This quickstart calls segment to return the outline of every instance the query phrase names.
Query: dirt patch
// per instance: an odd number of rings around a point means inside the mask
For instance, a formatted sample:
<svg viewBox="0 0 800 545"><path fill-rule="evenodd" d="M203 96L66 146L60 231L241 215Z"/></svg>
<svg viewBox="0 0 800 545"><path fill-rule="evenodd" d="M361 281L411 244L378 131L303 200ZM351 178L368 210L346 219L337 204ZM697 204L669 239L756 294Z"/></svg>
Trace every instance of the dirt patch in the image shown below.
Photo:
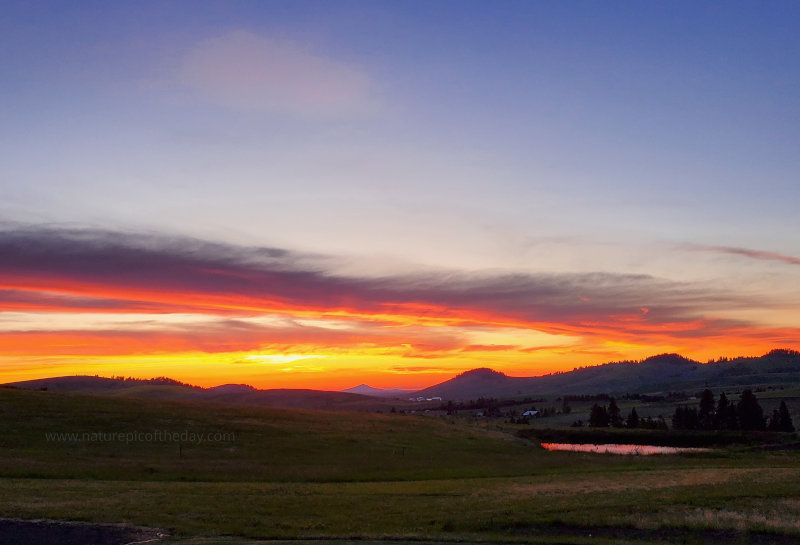
<svg viewBox="0 0 800 545"><path fill-rule="evenodd" d="M120 525L44 520L0 519L0 545L127 545L145 543L157 543L166 535L163 531L147 528L136 528Z"/></svg>

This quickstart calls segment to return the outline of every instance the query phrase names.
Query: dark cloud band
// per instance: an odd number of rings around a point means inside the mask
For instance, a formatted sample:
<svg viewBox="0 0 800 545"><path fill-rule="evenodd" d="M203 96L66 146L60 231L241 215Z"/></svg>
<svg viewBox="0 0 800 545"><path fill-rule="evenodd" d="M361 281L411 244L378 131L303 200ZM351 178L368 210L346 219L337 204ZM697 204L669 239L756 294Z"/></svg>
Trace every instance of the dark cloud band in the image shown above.
<svg viewBox="0 0 800 545"><path fill-rule="evenodd" d="M457 325L486 325L542 328L552 333L608 332L611 328L623 326L640 335L653 334L659 327L680 336L691 334L675 324L693 323L702 330L709 325L696 321L705 313L751 305L740 297L688 284L673 282L649 276L601 273L561 274L480 274L446 271L375 278L337 275L327 270L331 258L296 253L285 249L245 247L188 239L93 230L19 228L0 231L0 298L0 304L9 309L26 304L83 311L116 309L143 312L189 311L209 314L275 312L340 313L380 322L381 317L396 315L435 319Z"/></svg>

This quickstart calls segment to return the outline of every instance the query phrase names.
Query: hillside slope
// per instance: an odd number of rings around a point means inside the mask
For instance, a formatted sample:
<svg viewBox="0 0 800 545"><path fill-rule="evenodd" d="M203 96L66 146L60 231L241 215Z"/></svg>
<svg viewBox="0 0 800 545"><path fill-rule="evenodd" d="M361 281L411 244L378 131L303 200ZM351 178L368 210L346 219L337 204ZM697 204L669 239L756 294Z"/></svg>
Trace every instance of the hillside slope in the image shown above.
<svg viewBox="0 0 800 545"><path fill-rule="evenodd" d="M164 378L144 380L87 376L67 376L16 382L8 385L17 388L65 393L120 396L156 400L194 401L207 402L228 405L243 405L324 410L364 410L371 411L389 409L391 402L380 398L350 393L300 389L278 389L260 390L247 385L235 385L231 384L208 388L193 386Z"/></svg>
<svg viewBox="0 0 800 545"><path fill-rule="evenodd" d="M222 406L186 401L180 402L0 388L0 479L18 477L160 481L294 481L395 480L525 474L530 470L530 446L473 427L422 416L312 411L248 406Z"/></svg>
<svg viewBox="0 0 800 545"><path fill-rule="evenodd" d="M465 400L486 397L502 398L551 394L570 395L609 393L656 393L710 387L771 386L800 385L800 353L786 350L775 350L763 356L754 358L738 358L703 364L676 354L664 354L637 361L609 363L541 377L512 377L486 368L469 371L449 380L420 391L418 395L429 397L438 396L450 400Z"/></svg>

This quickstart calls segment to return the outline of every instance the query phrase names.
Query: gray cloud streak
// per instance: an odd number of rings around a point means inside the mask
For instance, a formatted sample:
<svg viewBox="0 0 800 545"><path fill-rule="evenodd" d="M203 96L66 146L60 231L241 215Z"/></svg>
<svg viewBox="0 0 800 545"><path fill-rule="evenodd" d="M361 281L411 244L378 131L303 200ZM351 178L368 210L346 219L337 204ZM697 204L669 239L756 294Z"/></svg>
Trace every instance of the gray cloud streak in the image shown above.
<svg viewBox="0 0 800 545"><path fill-rule="evenodd" d="M774 252L734 247L707 245L686 244L683 246L694 251L701 251L746 257L757 260L777 261L793 265L800 265L800 258Z"/></svg>
<svg viewBox="0 0 800 545"><path fill-rule="evenodd" d="M639 316L643 323L657 324L692 319L710 311L745 308L755 303L743 297L697 285L673 282L644 275L602 273L526 274L481 274L447 271L368 278L332 275L325 269L331 258L296 253L285 249L245 247L196 240L94 230L67 230L48 228L10 228L0 231L0 278L22 287L6 292L0 303L23 299L29 293L31 301L87 310L106 307L155 310L152 299L142 304L136 293L163 294L163 312L192 309L209 313L248 312L227 309L218 302L230 300L258 306L306 308L320 312L347 309L367 314L407 313L470 320L501 321L550 322L556 330L559 324L614 323L619 316ZM62 290L78 285L90 293L74 294L80 298L41 295L49 287Z"/></svg>

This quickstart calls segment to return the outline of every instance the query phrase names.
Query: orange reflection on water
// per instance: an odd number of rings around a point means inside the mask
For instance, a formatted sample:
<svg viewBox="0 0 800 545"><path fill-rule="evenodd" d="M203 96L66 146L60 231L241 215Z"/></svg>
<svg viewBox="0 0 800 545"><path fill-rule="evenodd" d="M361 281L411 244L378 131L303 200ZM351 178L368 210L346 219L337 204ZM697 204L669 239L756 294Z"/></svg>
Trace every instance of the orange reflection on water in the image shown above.
<svg viewBox="0 0 800 545"><path fill-rule="evenodd" d="M565 451L632 455L674 454L692 452L709 452L711 449L703 448L692 448L661 446L647 445L623 444L581 444L559 443L541 443L541 446L548 451Z"/></svg>

